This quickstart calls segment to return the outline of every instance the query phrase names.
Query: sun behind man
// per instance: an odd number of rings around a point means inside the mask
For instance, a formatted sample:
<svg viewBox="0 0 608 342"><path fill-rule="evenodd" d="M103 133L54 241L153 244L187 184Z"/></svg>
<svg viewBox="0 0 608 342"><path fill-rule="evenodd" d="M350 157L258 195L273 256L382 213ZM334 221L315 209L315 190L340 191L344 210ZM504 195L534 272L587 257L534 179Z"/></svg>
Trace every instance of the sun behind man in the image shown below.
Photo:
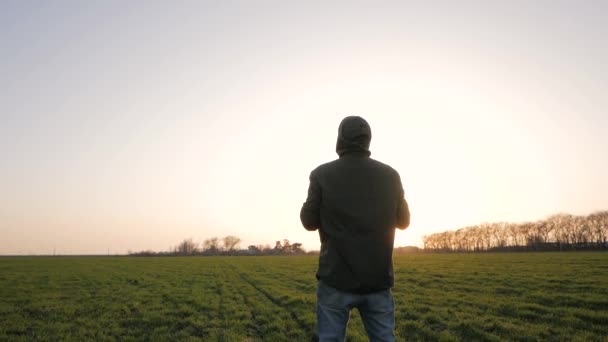
<svg viewBox="0 0 608 342"><path fill-rule="evenodd" d="M362 117L350 116L343 119L339 126L336 148L339 159L322 165L311 172L307 199L301 210L300 216L303 226L310 231L318 230L321 242L321 249L317 274L318 283L317 294L317 322L319 341L344 341L351 308L358 308L370 341L394 341L394 304L391 291L393 284L392 254L396 227L403 229L409 227L410 215L399 174L391 167L370 158L371 128Z"/></svg>

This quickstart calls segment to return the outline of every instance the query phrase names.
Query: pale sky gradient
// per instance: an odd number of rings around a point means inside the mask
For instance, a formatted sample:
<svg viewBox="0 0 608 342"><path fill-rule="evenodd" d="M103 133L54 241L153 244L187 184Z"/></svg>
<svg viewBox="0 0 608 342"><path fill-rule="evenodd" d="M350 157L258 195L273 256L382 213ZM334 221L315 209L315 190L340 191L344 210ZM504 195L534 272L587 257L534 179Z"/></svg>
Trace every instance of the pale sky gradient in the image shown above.
<svg viewBox="0 0 608 342"><path fill-rule="evenodd" d="M319 249L318 235L302 229L298 213L306 195L309 172L321 163L333 160L338 123L346 115L362 115L373 128L372 157L393 166L401 173L412 214L412 226L397 236L396 245L421 245L421 235L488 221L520 221L541 219L558 212L585 214L608 207L608 1L342 1L8 1L0 1L0 254L53 253L122 253L144 249L165 250L187 237L199 241L215 236L236 235L243 239L242 247L286 238L303 243L306 249Z"/></svg>

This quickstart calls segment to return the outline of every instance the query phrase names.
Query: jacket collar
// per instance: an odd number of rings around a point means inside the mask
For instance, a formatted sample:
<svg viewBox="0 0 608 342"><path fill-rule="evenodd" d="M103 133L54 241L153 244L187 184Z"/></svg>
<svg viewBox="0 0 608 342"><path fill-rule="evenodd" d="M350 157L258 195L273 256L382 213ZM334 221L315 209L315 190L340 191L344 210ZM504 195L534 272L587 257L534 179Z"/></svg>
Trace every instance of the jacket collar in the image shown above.
<svg viewBox="0 0 608 342"><path fill-rule="evenodd" d="M372 153L368 150L348 150L340 152L339 155L340 158L347 157L356 157L360 158L365 157L370 157Z"/></svg>

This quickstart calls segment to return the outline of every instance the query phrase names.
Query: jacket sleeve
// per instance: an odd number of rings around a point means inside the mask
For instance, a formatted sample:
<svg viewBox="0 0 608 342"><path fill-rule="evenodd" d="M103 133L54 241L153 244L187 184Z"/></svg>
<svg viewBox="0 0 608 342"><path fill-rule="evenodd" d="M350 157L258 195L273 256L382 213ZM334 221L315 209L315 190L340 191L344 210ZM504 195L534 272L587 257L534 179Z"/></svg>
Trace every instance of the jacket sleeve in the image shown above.
<svg viewBox="0 0 608 342"><path fill-rule="evenodd" d="M398 174L397 179L398 184L397 184L399 191L398 190L397 207L397 214L396 212L397 220L397 228L401 229L405 229L409 226L410 222L410 213L408 204L404 196L404 192L401 180Z"/></svg>
<svg viewBox="0 0 608 342"><path fill-rule="evenodd" d="M312 231L319 229L321 224L320 216L321 194L321 189L318 182L315 178L312 172L310 176L310 181L308 191L308 196L301 209L300 216L301 222L305 229Z"/></svg>

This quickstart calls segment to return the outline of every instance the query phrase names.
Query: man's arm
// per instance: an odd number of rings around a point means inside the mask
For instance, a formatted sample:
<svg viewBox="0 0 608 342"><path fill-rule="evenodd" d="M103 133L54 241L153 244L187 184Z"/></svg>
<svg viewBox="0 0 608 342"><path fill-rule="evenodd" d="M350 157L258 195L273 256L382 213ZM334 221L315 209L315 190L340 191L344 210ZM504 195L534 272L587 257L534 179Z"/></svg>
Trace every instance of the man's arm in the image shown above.
<svg viewBox="0 0 608 342"><path fill-rule="evenodd" d="M398 174L397 177L399 193L397 201L397 228L401 229L405 229L409 226L410 222L410 213L408 204L404 197L404 192L401 180Z"/></svg>
<svg viewBox="0 0 608 342"><path fill-rule="evenodd" d="M310 181L307 198L301 209L300 216L302 224L307 230L312 231L319 229L321 224L320 219L321 190L317 180L314 177L312 173L309 177Z"/></svg>

